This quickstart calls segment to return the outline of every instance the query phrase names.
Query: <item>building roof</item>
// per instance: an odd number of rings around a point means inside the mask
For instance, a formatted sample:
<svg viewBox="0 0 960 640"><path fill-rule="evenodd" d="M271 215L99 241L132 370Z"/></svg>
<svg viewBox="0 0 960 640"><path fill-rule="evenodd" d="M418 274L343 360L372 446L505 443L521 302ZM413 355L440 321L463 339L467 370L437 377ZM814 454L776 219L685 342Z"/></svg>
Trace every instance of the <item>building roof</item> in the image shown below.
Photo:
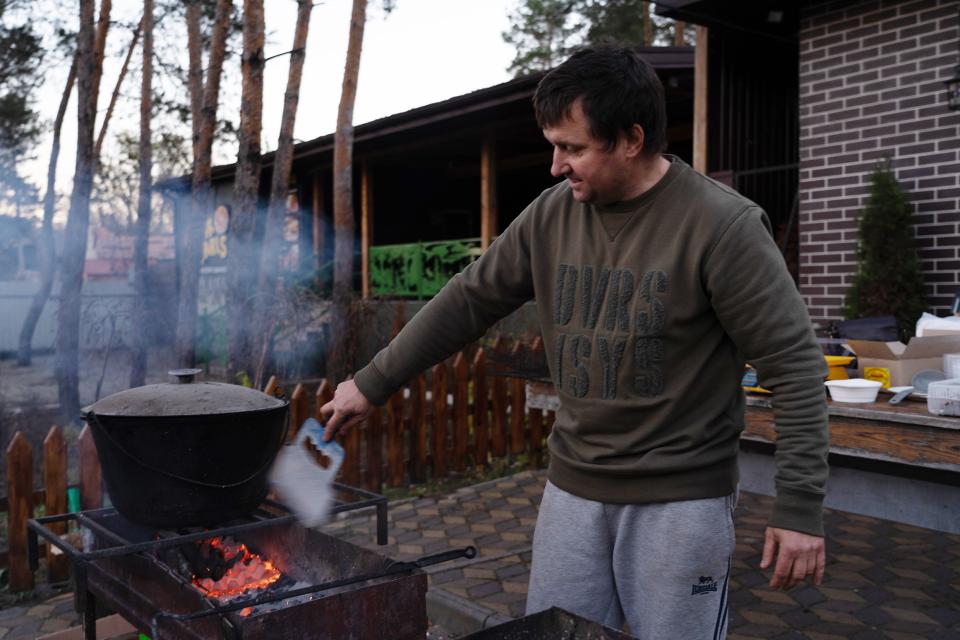
<svg viewBox="0 0 960 640"><path fill-rule="evenodd" d="M374 142L378 139L432 125L531 98L539 81L546 73L536 73L509 81L357 125L354 129L354 144ZM638 47L639 52L656 70L693 69L695 50L691 47ZM314 139L296 144L294 148L294 161L333 150L335 134L331 133ZM178 191L189 188L189 174L157 183L156 188L160 190ZM212 171L213 183L233 178L236 165L232 163L214 167ZM264 153L261 159L261 167L271 167L275 152Z"/></svg>
<svg viewBox="0 0 960 640"><path fill-rule="evenodd" d="M789 0L752 0L745 2L731 2L727 0L657 0L657 13L663 16L712 28L728 29L743 32L753 36L781 40L795 41L797 36L800 9L805 1Z"/></svg>

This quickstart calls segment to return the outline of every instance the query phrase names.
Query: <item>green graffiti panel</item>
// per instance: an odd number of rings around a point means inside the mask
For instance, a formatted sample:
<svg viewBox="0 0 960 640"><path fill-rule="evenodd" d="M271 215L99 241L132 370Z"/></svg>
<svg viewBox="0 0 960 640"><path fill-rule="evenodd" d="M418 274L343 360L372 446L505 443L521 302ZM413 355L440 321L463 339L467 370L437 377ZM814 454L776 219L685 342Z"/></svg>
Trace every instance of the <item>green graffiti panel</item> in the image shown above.
<svg viewBox="0 0 960 640"><path fill-rule="evenodd" d="M374 295L415 298L432 297L457 273L482 254L479 238L446 241L378 246L370 248L370 281L371 291Z"/></svg>

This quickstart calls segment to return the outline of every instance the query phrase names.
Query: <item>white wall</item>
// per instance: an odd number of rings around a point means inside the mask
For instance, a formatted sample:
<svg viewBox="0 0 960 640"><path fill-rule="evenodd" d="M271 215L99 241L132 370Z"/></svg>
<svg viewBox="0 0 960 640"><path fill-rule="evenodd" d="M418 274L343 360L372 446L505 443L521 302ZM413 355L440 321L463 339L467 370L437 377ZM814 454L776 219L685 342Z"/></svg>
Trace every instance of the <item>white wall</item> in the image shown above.
<svg viewBox="0 0 960 640"><path fill-rule="evenodd" d="M127 344L130 330L130 313L134 296L132 285L125 281L96 281L85 283L82 297L81 348L104 348L111 332L110 317L115 319L117 336ZM0 353L17 352L20 331L35 294L39 287L39 282L13 281L0 282ZM59 285L55 285L53 293L44 310L35 330L32 345L35 350L52 349L55 344Z"/></svg>

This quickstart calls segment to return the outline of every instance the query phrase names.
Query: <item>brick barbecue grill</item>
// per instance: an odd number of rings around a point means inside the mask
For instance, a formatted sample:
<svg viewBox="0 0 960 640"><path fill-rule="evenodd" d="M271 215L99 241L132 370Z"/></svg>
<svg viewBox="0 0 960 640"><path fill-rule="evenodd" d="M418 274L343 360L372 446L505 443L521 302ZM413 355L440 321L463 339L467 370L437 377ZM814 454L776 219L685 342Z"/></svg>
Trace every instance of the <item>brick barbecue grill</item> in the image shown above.
<svg viewBox="0 0 960 640"><path fill-rule="evenodd" d="M425 557L413 562L395 562L379 554L302 526L281 504L268 500L248 517L206 529L157 530L130 522L110 508L31 520L29 524L30 561L36 569L38 557L38 535L65 552L71 561L76 583L76 603L83 616L84 637L89 640L96 638L96 611L101 602L154 640L267 639L376 638L423 639L427 629L425 597L428 581L421 567L476 554L472 547ZM386 544L386 500L383 496L336 484L340 497L333 512L372 507L377 508L378 544ZM52 532L47 525L72 520L83 535L82 551ZM245 584L243 575L255 576Z"/></svg>

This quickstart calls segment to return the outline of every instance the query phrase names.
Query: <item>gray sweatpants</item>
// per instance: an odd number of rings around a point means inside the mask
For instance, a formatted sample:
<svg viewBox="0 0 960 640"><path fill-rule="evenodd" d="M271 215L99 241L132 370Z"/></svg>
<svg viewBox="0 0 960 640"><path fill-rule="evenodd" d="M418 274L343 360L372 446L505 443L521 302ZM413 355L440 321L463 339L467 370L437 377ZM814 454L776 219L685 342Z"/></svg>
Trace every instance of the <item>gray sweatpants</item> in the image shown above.
<svg viewBox="0 0 960 640"><path fill-rule="evenodd" d="M686 640L716 640L726 637L728 580L734 543L733 511L736 503L736 494L718 498L647 504L611 504L582 499L562 490L547 481L534 534L532 564L526 611L527 615L555 606L614 628L622 628L625 619L632 634L643 640L682 638Z"/></svg>

